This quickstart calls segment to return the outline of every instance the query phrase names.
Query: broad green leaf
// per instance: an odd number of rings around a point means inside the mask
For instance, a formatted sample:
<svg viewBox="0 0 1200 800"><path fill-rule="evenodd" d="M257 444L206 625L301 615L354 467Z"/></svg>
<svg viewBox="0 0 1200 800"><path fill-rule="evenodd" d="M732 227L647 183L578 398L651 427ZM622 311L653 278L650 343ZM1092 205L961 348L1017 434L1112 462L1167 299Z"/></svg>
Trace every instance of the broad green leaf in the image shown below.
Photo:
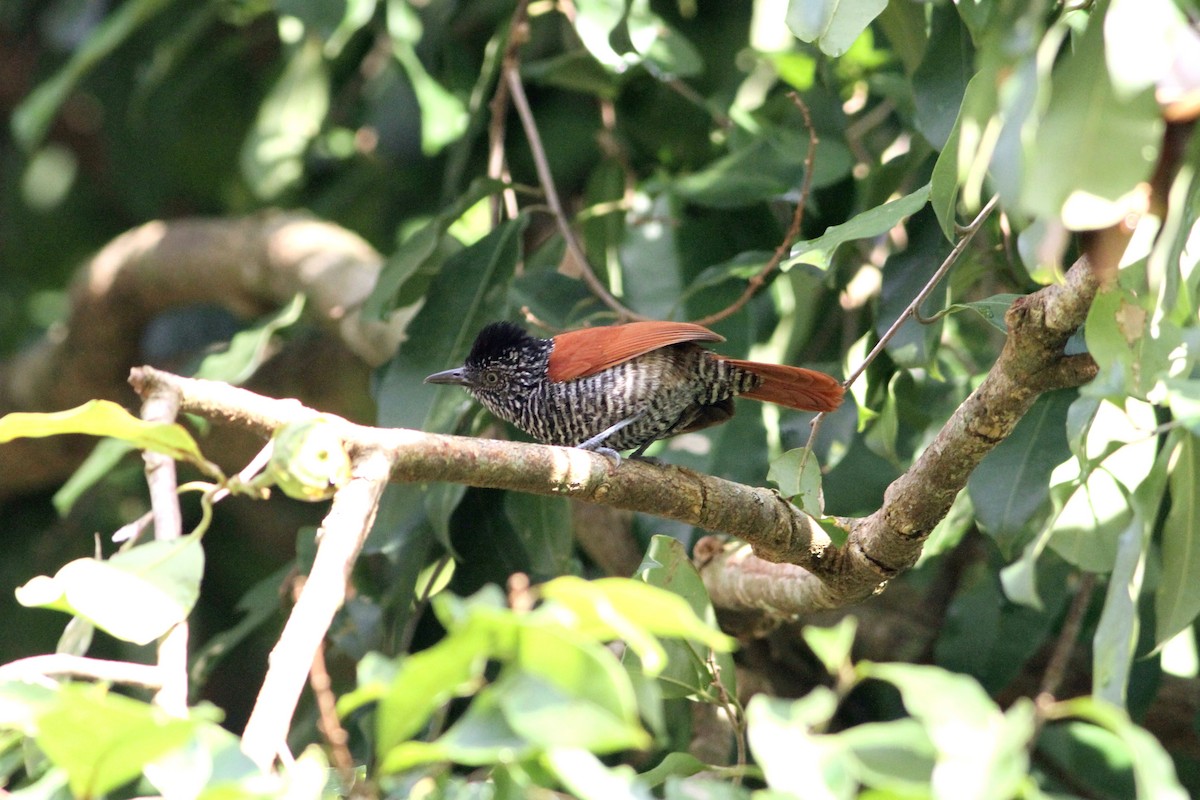
<svg viewBox="0 0 1200 800"><path fill-rule="evenodd" d="M767 478L778 486L781 494L791 499L810 515L819 516L823 515L823 505L821 501L821 471L816 454L805 448L793 448L771 462Z"/></svg>
<svg viewBox="0 0 1200 800"><path fill-rule="evenodd" d="M495 687L502 697L501 706L511 727L542 748L550 748L559 744L606 751L645 746L649 740L638 720L637 699L628 676L613 654L590 636L590 632L566 627L556 621L528 615L519 620L510 664ZM566 732L558 725L543 726L546 717L573 716L591 718L581 731ZM515 703L512 695L520 685L523 701ZM535 703L538 694L545 699Z"/></svg>
<svg viewBox="0 0 1200 800"><path fill-rule="evenodd" d="M679 752L671 752L666 755L658 765L647 771L640 773L639 777L642 783L650 787L656 787L664 783L671 777L688 777L710 769L708 765L689 753Z"/></svg>
<svg viewBox="0 0 1200 800"><path fill-rule="evenodd" d="M376 714L376 751L381 757L403 742L415 736L425 725L434 711L454 697L476 688L491 654L483 626L469 625L463 629L449 634L434 646L403 658L390 685L380 698Z"/></svg>
<svg viewBox="0 0 1200 800"><path fill-rule="evenodd" d="M1116 557L1109 580L1103 611L1093 638L1092 658L1093 664L1093 694L1098 697L1124 709L1132 664L1139 636L1138 602L1144 578L1150 530L1140 515L1134 514L1128 526L1119 536Z"/></svg>
<svg viewBox="0 0 1200 800"><path fill-rule="evenodd" d="M673 192L686 201L709 207L731 209L779 198L796 191L802 182L809 144L807 138L800 139L795 133L778 128L768 128L764 133L701 169L678 179L671 184ZM813 160L812 188L821 188L832 184L844 177L853 164L853 158L843 143L833 137L819 140Z"/></svg>
<svg viewBox="0 0 1200 800"><path fill-rule="evenodd" d="M529 557L532 568L531 577L536 581L560 575L569 571L574 550L573 528L570 503L565 497L545 497L516 492L507 492L504 497L504 511Z"/></svg>
<svg viewBox="0 0 1200 800"><path fill-rule="evenodd" d="M822 736L815 732L826 728L836 711L838 699L832 690L819 686L802 698L793 702L758 694L752 698L746 708L748 740L756 761L761 765L769 786L774 791L814 800L848 800L856 795L857 780L847 759L845 744L833 737Z"/></svg>
<svg viewBox="0 0 1200 800"><path fill-rule="evenodd" d="M437 275L448 261L443 245L451 226L481 200L503 187L502 182L480 179L472 183L466 191L401 243L382 269L371 294L363 304L363 315L369 319L381 319L394 309L410 305L424 299Z"/></svg>
<svg viewBox="0 0 1200 800"><path fill-rule="evenodd" d="M440 737L433 742L410 740L399 743L385 754L381 754L379 772L385 775L400 772L425 763L450 762L472 766L480 766L515 762L536 754L537 748L511 729L500 707L501 695L492 687L487 687L477 695L460 718Z"/></svg>
<svg viewBox="0 0 1200 800"><path fill-rule="evenodd" d="M580 40L591 55L611 72L620 75L634 66L644 64L652 74L664 81L696 75L703 71L704 63L694 46L683 37L663 19L652 11L648 0L580 0L575 4L574 27Z"/></svg>
<svg viewBox="0 0 1200 800"><path fill-rule="evenodd" d="M936 751L923 726L913 718L857 725L837 733L836 737L845 747L847 756L854 760L856 772L864 785L902 797L922 797L928 792L936 758Z"/></svg>
<svg viewBox="0 0 1200 800"><path fill-rule="evenodd" d="M805 642L826 668L827 672L836 678L843 670L851 665L851 652L857 627L857 617L847 615L838 624L828 627L807 626L801 631Z"/></svg>
<svg viewBox="0 0 1200 800"><path fill-rule="evenodd" d="M111 474L125 457L136 448L128 442L117 439L106 438L97 443L84 461L54 495L53 504L60 516L66 516L74 506L75 502L89 489Z"/></svg>
<svg viewBox="0 0 1200 800"><path fill-rule="evenodd" d="M500 707L513 731L540 750L551 750L558 747L580 748L599 753L609 753L629 749L643 749L651 743L650 738L638 722L636 704L631 704L628 714L619 714L615 710L588 697L566 690L559 682L541 674L521 672L506 675L493 685L498 694ZM627 680L610 654L608 658L622 678Z"/></svg>
<svg viewBox="0 0 1200 800"><path fill-rule="evenodd" d="M109 559L80 558L67 564L52 577L38 576L16 590L18 600L22 605L52 608L81 616L115 637L141 645L150 643L187 618L198 597L204 565L204 553L198 537L192 534L173 541L152 541L116 554Z"/></svg>
<svg viewBox="0 0 1200 800"><path fill-rule="evenodd" d="M802 41L815 42L825 54L835 58L844 54L867 27L887 6L887 0L789 0L786 21L789 28Z"/></svg>
<svg viewBox="0 0 1200 800"><path fill-rule="evenodd" d="M1200 610L1200 481L1200 447L1194 434L1181 435L1173 450L1167 470L1171 504L1162 528L1162 577L1156 593L1156 643L1161 644L1192 624Z"/></svg>
<svg viewBox="0 0 1200 800"><path fill-rule="evenodd" d="M950 4L933 5L929 41L920 64L912 76L916 127L935 149L941 150L949 141L968 83L974 72L974 49L956 8Z"/></svg>
<svg viewBox="0 0 1200 800"><path fill-rule="evenodd" d="M320 42L314 37L309 37L293 50L284 71L260 107L257 119L242 147L240 157L241 171L251 190L260 200L272 200L295 186L305 175L304 158L310 144L319 135L329 109L330 97L330 81Z"/></svg>
<svg viewBox="0 0 1200 800"><path fill-rule="evenodd" d="M1070 456L1065 433L1066 415L1075 394L1070 392L1052 392L1041 397L1020 421L1010 436L993 449L972 473L968 481L968 491L980 525L997 543L1003 553L1011 557L1014 550L1029 534L1029 525L1048 504L1050 476L1054 469Z"/></svg>
<svg viewBox="0 0 1200 800"><path fill-rule="evenodd" d="M563 576L540 586L542 596L571 612L580 631L601 638L622 638L638 652L648 673L654 674L662 667L653 636L678 637L698 642L720 651L731 651L737 643L699 618L685 599L677 594L634 580L618 578L605 578L589 581L572 576ZM647 648L645 653L638 649L643 646Z"/></svg>
<svg viewBox="0 0 1200 800"><path fill-rule="evenodd" d="M664 697L668 699L693 695L708 697L714 692L713 682L718 680L729 697L737 696L735 663L729 651L701 647L687 640L671 637L661 643L667 655L667 666L657 677ZM696 617L714 629L718 628L716 615L701 577L681 541L668 536L654 535L645 556L634 577L652 586L674 593L686 601ZM713 663L719 674L714 675Z"/></svg>
<svg viewBox="0 0 1200 800"><path fill-rule="evenodd" d="M802 263L812 265L822 269L828 269L837 248L847 242L859 239L876 237L885 233L905 218L917 212L929 200L931 186L927 184L908 195L863 212L846 222L829 228L817 239L802 241L793 246L790 256L780 266L785 270Z"/></svg>
<svg viewBox="0 0 1200 800"><path fill-rule="evenodd" d="M303 294L296 294L288 304L251 327L234 334L224 351L206 356L195 371L194 377L240 385L250 378L269 356L271 343L276 333L292 325L299 320L307 301Z"/></svg>
<svg viewBox="0 0 1200 800"><path fill-rule="evenodd" d="M1149 732L1133 723L1124 711L1101 700L1085 696L1056 704L1052 715L1057 718L1079 718L1099 726L1117 735L1128 749L1136 786L1138 798L1161 800L1185 800L1190 796L1179 782L1172 759L1155 737Z"/></svg>
<svg viewBox="0 0 1200 800"><path fill-rule="evenodd" d="M564 746L553 749L545 755L544 760L547 766L570 792L581 800L652 800L653 796L645 786L638 782L632 769L624 765L609 767L587 750Z"/></svg>
<svg viewBox="0 0 1200 800"><path fill-rule="evenodd" d="M37 438L65 434L81 434L110 437L124 441L139 449L161 453L178 460L188 461L210 474L219 474L219 470L204 459L190 433L179 424L147 422L131 414L118 404L104 400L93 400L73 409L51 413L36 413L16 412L0 417L0 444L21 437Z"/></svg>
<svg viewBox="0 0 1200 800"><path fill-rule="evenodd" d="M407 75L420 108L421 139L422 151L427 157L437 155L442 149L462 136L469 124L469 117L463 101L446 89L428 73L417 54L417 46L423 35L422 25L415 10L404 0L387 0L387 24L393 47L393 54Z"/></svg>
<svg viewBox="0 0 1200 800"><path fill-rule="evenodd" d="M893 683L899 690L910 714L922 723L938 754L932 775L933 795L937 798L967 797L1002 800L1016 796L1028 775L1029 763L1028 749L1034 734L1034 710L1031 702L1021 699L1005 713L1000 710L972 678L929 666L901 664L859 664L863 677L873 677Z"/></svg>
<svg viewBox="0 0 1200 800"><path fill-rule="evenodd" d="M428 298L409 327L410 336L392 360L382 368L376 396L379 426L412 428L433 432L453 432L465 413L472 409L470 397L459 387L439 387L422 383L427 375L462 363L478 331L486 324L508 315L507 292L515 266L521 254L521 239L527 220L525 216L503 224L483 239L449 259L430 284ZM464 491L459 485L439 484L442 488L401 487L401 491L389 491L381 504L380 517L386 520L408 520L407 530L415 530L421 523L413 518L413 509L422 503L430 514L430 523L444 547L450 548L448 518Z"/></svg>
<svg viewBox="0 0 1200 800"><path fill-rule="evenodd" d="M1124 98L1119 95L1106 64L1103 18L1093 14L1086 31L1053 74L1050 101L1030 145L1028 173L1023 181L1021 205L1030 215L1060 218L1069 230L1098 229L1118 222L1128 211L1126 198L1152 173L1162 141L1163 121L1151 87ZM1091 166L1104 163L1109 167L1098 171Z"/></svg>
<svg viewBox="0 0 1200 800"><path fill-rule="evenodd" d="M877 305L876 332L881 338L929 282L950 252L950 245L941 234L935 215L929 207L923 207L909 219L906 225L908 244L902 251L891 253L884 264L882 284ZM900 328L888 343L886 352L899 367L909 369L930 369L936 367L938 348L942 337L943 323L939 316L927 325L911 321ZM928 315L938 310L944 303L935 291L926 301L922 313ZM946 295L944 288L941 297Z"/></svg>
<svg viewBox="0 0 1200 800"><path fill-rule="evenodd" d="M186 744L198 726L196 721L172 717L154 706L109 692L103 687L68 683L59 690L58 702L38 716L36 723L36 743L54 764L67 772L72 793L77 797L98 797L117 789L140 775L147 764Z"/></svg>
<svg viewBox="0 0 1200 800"><path fill-rule="evenodd" d="M32 91L12 113L11 128L14 139L28 153L39 147L62 104L67 100L80 80L148 21L171 4L169 0L133 0L119 5L103 18L73 50L70 60L51 78Z"/></svg>

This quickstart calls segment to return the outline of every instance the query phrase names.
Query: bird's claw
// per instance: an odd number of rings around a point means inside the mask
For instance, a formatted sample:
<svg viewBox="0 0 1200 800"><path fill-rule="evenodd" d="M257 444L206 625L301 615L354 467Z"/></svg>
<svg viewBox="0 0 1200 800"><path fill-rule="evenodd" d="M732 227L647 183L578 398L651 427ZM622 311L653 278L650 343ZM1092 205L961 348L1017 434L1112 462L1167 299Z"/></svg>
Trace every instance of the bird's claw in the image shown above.
<svg viewBox="0 0 1200 800"><path fill-rule="evenodd" d="M604 456L612 461L614 467L619 467L622 462L622 457L617 451L608 447L601 446L593 448L593 452Z"/></svg>

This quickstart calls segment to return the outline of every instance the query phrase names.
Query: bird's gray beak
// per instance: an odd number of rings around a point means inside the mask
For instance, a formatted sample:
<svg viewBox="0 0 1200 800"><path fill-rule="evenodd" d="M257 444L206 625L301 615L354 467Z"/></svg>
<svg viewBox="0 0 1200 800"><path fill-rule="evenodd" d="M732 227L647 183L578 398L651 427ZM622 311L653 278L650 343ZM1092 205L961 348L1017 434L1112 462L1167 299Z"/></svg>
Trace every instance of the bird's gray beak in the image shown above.
<svg viewBox="0 0 1200 800"><path fill-rule="evenodd" d="M439 384L468 385L468 381L464 372L464 368L460 367L432 374L424 379L424 383Z"/></svg>

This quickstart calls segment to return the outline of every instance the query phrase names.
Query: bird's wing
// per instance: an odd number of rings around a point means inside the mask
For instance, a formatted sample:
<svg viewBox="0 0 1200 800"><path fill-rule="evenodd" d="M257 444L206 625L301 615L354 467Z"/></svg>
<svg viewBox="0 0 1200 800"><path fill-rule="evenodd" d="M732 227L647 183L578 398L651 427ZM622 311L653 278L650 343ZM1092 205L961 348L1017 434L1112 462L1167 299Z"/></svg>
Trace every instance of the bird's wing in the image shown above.
<svg viewBox="0 0 1200 800"><path fill-rule="evenodd" d="M572 380L590 375L665 346L692 341L714 342L723 341L723 337L699 325L681 322L645 321L612 326L576 330L555 336L547 371L549 380L558 382Z"/></svg>

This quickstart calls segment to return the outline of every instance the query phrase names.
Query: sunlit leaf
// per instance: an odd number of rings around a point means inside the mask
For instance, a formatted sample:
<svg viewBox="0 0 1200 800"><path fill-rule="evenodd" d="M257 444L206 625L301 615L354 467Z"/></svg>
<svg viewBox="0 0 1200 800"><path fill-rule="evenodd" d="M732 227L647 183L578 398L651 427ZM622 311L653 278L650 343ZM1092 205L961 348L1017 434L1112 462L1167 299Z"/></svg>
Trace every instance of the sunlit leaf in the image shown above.
<svg viewBox="0 0 1200 800"><path fill-rule="evenodd" d="M815 239L799 242L792 249L790 256L781 266L786 269L802 263L825 269L829 266L837 248L847 242L859 239L876 237L885 233L902 220L915 213L929 200L931 186L927 184L910 194L861 213L845 223L829 227L822 236Z"/></svg>
<svg viewBox="0 0 1200 800"><path fill-rule="evenodd" d="M172 541L153 541L116 554L109 559L81 558L66 564L53 577L39 576L17 589L17 598L23 605L48 607L80 615L115 637L138 644L146 644L165 634L170 628L186 619L197 599L204 565L204 554L199 538L193 535Z"/></svg>
<svg viewBox="0 0 1200 800"><path fill-rule="evenodd" d="M1167 469L1171 504L1162 528L1162 577L1156 595L1156 643L1162 644L1193 623L1200 610L1200 545L1197 534L1200 529L1200 446L1195 435L1188 434L1179 437Z"/></svg>
<svg viewBox="0 0 1200 800"><path fill-rule="evenodd" d="M787 25L798 38L806 42L816 42L822 51L833 58L843 55L866 28L886 7L888 0L789 0L786 18Z"/></svg>
<svg viewBox="0 0 1200 800"><path fill-rule="evenodd" d="M14 412L0 418L0 443L23 437L37 438L65 434L81 434L110 437L124 441L136 448L161 453L179 460L184 460L213 472L219 472L203 458L195 441L189 432L179 424L148 422L135 417L118 404L104 400L93 400L75 408L61 412L45 413Z"/></svg>

